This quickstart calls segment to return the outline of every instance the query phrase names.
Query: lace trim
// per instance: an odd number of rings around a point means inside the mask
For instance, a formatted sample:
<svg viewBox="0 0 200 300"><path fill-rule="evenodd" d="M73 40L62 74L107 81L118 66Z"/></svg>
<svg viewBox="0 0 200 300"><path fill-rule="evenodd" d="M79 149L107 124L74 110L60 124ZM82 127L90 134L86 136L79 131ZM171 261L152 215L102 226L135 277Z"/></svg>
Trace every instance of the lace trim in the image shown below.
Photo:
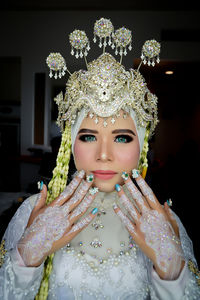
<svg viewBox="0 0 200 300"><path fill-rule="evenodd" d="M5 257L5 262L2 268L1 269L2 273L0 275L0 282L4 282L4 288L8 293L9 297L11 295L17 296L12 299L15 299L22 296L26 296L25 300L26 299L34 299L35 295L36 295L39 288L43 273L43 272L38 276L37 280L34 281L32 285L27 288L23 288L23 289L16 286L15 282L15 278L16 276L13 270L12 266L12 262L9 254L7 253ZM3 287L0 287L0 299L7 299L3 293ZM8 274L7 280L3 280L2 275L6 272L7 276Z"/></svg>

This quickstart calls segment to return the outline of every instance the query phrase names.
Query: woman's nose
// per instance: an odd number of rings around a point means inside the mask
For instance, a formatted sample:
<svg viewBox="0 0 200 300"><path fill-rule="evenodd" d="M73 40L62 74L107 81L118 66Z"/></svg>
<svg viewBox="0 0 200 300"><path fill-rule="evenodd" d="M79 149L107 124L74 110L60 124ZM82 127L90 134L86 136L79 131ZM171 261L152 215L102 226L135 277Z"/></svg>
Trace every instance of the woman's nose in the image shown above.
<svg viewBox="0 0 200 300"><path fill-rule="evenodd" d="M102 141L98 146L97 151L97 155L96 153L97 157L96 155L97 160L106 161L112 161L113 159L112 147L110 146L108 141Z"/></svg>

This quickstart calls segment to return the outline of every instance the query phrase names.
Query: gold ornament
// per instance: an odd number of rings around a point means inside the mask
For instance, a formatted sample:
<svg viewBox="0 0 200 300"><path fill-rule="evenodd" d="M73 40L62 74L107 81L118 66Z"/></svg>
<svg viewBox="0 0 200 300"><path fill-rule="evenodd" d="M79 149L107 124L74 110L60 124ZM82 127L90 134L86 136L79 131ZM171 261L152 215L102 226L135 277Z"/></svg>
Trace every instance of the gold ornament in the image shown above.
<svg viewBox="0 0 200 300"><path fill-rule="evenodd" d="M5 240L2 240L1 244L0 245L0 269L2 265L3 265L5 257L5 255L7 251L5 248Z"/></svg>
<svg viewBox="0 0 200 300"><path fill-rule="evenodd" d="M191 259L190 261L189 259L188 263L188 267L190 271L191 272L193 273L196 279L197 284L200 286L200 272L196 266Z"/></svg>

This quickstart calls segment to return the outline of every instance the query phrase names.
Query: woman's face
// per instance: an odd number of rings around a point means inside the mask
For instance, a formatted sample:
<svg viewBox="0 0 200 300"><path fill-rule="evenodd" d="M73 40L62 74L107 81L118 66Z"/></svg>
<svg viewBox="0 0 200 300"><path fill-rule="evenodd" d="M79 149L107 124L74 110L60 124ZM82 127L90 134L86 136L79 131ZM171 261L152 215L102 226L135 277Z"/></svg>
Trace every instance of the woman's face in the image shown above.
<svg viewBox="0 0 200 300"><path fill-rule="evenodd" d="M112 178L102 178L97 176L99 175L94 173L94 181L93 186L98 187L99 191L106 192L110 192L114 190L117 183L122 185L124 181L121 177L122 172L125 171L130 174L132 169L137 168L140 153L139 142L134 122L130 116L128 115L126 119L123 118L123 112L121 109L119 118L115 118L116 122L112 125L111 121L111 117L107 119L108 127L103 127L104 118L98 118L100 123L96 124L93 119L88 117L83 120L75 140L74 149L75 162L77 170L85 170L87 176L97 170L109 171L114 171L115 173Z"/></svg>

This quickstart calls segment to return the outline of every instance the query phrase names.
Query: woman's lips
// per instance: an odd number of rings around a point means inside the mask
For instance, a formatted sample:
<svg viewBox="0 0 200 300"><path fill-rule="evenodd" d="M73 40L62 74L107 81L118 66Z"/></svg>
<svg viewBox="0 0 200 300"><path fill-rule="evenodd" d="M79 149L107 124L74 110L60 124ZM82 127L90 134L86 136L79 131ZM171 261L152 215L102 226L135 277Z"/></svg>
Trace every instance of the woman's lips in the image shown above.
<svg viewBox="0 0 200 300"><path fill-rule="evenodd" d="M92 173L96 176L95 177L105 180L106 180L110 179L116 175L116 172L110 171L105 171L97 170L99 171L95 171Z"/></svg>

